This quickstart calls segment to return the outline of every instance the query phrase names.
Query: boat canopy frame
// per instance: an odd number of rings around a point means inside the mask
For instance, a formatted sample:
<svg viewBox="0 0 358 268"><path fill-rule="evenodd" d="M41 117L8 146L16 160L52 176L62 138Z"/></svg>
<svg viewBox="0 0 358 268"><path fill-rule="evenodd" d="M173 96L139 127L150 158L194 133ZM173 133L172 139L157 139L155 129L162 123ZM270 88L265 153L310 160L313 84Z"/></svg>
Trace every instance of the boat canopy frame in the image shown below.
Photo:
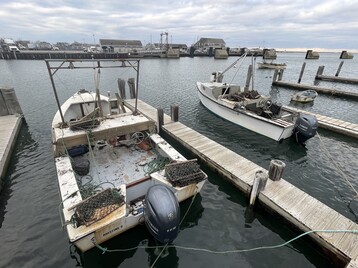
<svg viewBox="0 0 358 268"><path fill-rule="evenodd" d="M136 74L135 105L133 113L135 116L137 113L138 98L139 80L139 73L140 59L45 59L46 64L48 72L50 77L51 83L62 122L63 126L65 126L68 124L65 122L58 95L53 76L60 70L84 69L88 69L99 70L105 68L131 68L135 70ZM99 95L99 89L96 85L96 93L98 97L98 101L100 102ZM92 63L92 66L86 65L87 66L80 65L84 63ZM107 65L102 65L103 61L104 62L114 63Z"/></svg>

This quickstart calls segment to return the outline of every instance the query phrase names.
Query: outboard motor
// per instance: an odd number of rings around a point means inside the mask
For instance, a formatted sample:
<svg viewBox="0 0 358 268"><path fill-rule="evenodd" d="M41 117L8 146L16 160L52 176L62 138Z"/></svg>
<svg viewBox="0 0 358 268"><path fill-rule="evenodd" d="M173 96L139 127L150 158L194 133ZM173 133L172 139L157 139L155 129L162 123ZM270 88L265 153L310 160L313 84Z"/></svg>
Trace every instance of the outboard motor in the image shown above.
<svg viewBox="0 0 358 268"><path fill-rule="evenodd" d="M300 114L297 119L293 133L295 140L300 144L305 144L306 141L316 135L318 124L318 122L315 116L310 115L306 114Z"/></svg>
<svg viewBox="0 0 358 268"><path fill-rule="evenodd" d="M159 184L150 187L147 192L144 204L144 213L145 223L149 231L156 240L164 244L171 242L177 237L179 230L180 217L180 213L179 204L177 199L173 192L168 187L164 185Z"/></svg>

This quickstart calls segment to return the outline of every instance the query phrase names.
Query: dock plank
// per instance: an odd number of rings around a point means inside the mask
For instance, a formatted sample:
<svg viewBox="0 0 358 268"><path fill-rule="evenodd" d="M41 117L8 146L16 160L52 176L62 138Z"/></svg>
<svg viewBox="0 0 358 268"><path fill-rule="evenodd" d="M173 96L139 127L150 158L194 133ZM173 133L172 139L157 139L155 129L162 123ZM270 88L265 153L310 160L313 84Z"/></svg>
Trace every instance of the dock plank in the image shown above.
<svg viewBox="0 0 358 268"><path fill-rule="evenodd" d="M259 201L298 228L304 232L316 230L358 230L358 225L321 202L283 179L276 181L268 180L266 187L258 196ZM261 167L219 144L178 122L173 122L162 127L164 131L178 141L185 147L197 156L213 169L222 174L224 178L232 182L235 186L249 196L255 174L259 170L268 171ZM358 235L353 233L313 232L309 236L333 255L331 256L340 256L340 260L347 260L347 265L352 268L356 267L358 255ZM321 124L340 129L347 128L354 133L355 124L344 122L340 120L323 116L319 116L320 120L324 120ZM340 126L331 123L342 124Z"/></svg>
<svg viewBox="0 0 358 268"><path fill-rule="evenodd" d="M0 116L0 189L1 191L2 180L5 176L12 152L15 145L18 134L21 128L23 117L15 115L7 115L5 116Z"/></svg>
<svg viewBox="0 0 358 268"><path fill-rule="evenodd" d="M334 132L343 134L354 138L358 138L358 124L353 123L344 121L339 119L333 118L327 116L321 115L306 111L298 109L292 107L284 106L284 110L285 109L296 112L308 114L313 115L317 118L319 126L319 127L327 129Z"/></svg>

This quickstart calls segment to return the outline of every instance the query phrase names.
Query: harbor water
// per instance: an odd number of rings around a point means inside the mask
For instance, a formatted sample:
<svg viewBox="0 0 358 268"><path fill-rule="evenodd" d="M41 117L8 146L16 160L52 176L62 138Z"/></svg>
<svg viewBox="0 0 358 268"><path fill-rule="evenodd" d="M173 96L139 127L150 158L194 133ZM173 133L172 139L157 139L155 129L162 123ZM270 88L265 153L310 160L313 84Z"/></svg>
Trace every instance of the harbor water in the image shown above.
<svg viewBox="0 0 358 268"><path fill-rule="evenodd" d="M69 243L66 232L61 226L60 213L60 200L51 142L51 123L57 107L46 66L45 61L0 60L0 86L14 87L26 121L21 130L0 197L0 267L229 267L332 267L331 263L317 251L314 244L306 239L300 239L287 245L273 249L250 249L283 244L299 234L284 223L261 209L247 210L248 198L221 177L202 165L209 177L201 192L192 203L188 200L181 204L182 216L189 209L173 247L169 248L167 253L157 259L157 252L152 246L156 245L143 224L102 245L109 250L132 249L102 254L102 250L95 248L82 255ZM140 63L139 98L153 106L163 108L165 113L170 114L170 104L179 104L179 121L266 169L273 158L286 162L283 178L358 224L358 200L355 196L358 189L358 143L355 139L321 129L303 148L290 139L280 143L244 129L216 116L200 104L195 85L197 81L208 81L212 72L225 70L236 58L230 57L224 61L206 57L194 58L166 59L143 59ZM255 70L254 88L262 94L272 96L274 100L283 104L358 124L358 101L320 94L312 104L295 104L290 102L290 97L295 91L291 89L271 87L274 70ZM100 79L90 70L70 70L60 71L54 76L61 103L81 88L94 90L97 82L103 94L117 92L117 78L128 79L135 74L126 68L118 70L102 69ZM334 75L341 61L338 53L321 53L320 60L306 60L306 66L301 83L312 85L319 65L325 65L324 75ZM297 82L306 53L279 53L276 62L284 62L288 64L283 76L283 81ZM230 83L237 71L234 81L244 86L248 67L252 60L249 56L240 68L235 68L225 74L224 80ZM357 54L354 59L345 61L339 76L357 78ZM320 82L320 86L357 92L358 86L326 82ZM178 144L173 145L188 158L193 157ZM227 252L234 250L249 250L241 252ZM211 251L200 251L196 249L206 249Z"/></svg>

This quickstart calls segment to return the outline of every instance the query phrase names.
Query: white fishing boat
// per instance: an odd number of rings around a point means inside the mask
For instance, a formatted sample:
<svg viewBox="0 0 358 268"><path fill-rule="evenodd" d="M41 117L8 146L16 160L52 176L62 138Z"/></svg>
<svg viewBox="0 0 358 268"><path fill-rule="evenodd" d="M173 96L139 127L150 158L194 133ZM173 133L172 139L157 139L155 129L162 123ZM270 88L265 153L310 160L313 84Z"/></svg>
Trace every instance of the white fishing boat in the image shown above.
<svg viewBox="0 0 358 268"><path fill-rule="evenodd" d="M270 96L265 96L260 94L256 91L247 87L243 90L236 84L223 82L223 74L238 64L241 65L246 55L246 53L222 72L214 72L209 82L197 82L197 87L200 101L208 110L225 119L250 130L275 140L279 141L293 136L299 144L303 144L309 139L313 137L316 133L317 125L317 121L315 117L311 115L295 113L285 109L282 105L273 102Z"/></svg>
<svg viewBox="0 0 358 268"><path fill-rule="evenodd" d="M46 60L58 107L52 123L52 139L57 176L61 199L61 212L63 224L67 231L69 239L80 251L84 252L144 222L158 243L168 243L174 240L179 231L180 210L179 203L199 193L207 177L195 160L187 160L158 134L155 123L138 112L136 99L134 109L130 110L119 94L115 100L100 94L98 84L95 91L81 90L77 92L61 105L58 98L53 76L60 70L65 69L69 70L82 68L93 69L99 75L98 70L104 68L118 68L129 67L135 70L139 78L139 60ZM138 97L138 81L135 92Z"/></svg>
<svg viewBox="0 0 358 268"><path fill-rule="evenodd" d="M314 90L308 90L304 91L298 92L292 95L291 100L296 102L305 103L313 102L314 100L318 95L318 93Z"/></svg>

